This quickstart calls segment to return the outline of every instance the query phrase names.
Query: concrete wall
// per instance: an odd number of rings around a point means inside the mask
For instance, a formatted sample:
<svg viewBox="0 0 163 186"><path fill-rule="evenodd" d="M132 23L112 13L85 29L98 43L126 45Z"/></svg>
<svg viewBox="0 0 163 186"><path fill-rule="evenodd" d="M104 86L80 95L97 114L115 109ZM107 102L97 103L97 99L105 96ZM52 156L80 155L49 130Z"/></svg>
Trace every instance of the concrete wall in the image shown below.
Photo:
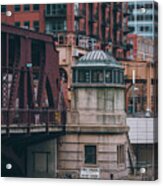
<svg viewBox="0 0 163 186"><path fill-rule="evenodd" d="M52 139L54 140L51 140L28 147L27 152L27 177L56 177L57 163L57 143L56 139Z"/></svg>
<svg viewBox="0 0 163 186"><path fill-rule="evenodd" d="M78 124L83 125L87 123L90 125L96 124L97 126L98 124L105 125L125 125L126 121L125 122L126 115L124 111L124 90L119 88L82 88L78 89L75 89L72 94L73 99L72 100L72 111L74 111L75 112L76 110L76 113L71 112L68 123L73 124Z"/></svg>
<svg viewBox="0 0 163 186"><path fill-rule="evenodd" d="M124 177L128 175L127 164L128 160L127 153L127 146L128 148L126 136L125 134L113 135L92 135L86 134L88 135L78 134L70 134L60 138L58 145L58 169L59 177L76 178L80 178L80 172L81 168L99 168L100 172L100 179L111 179L111 174L113 174L113 179L119 179ZM97 154L96 159L96 164L85 164L84 159L85 161L85 157L84 150L85 145L96 145ZM119 145L120 144L124 144L125 146L125 163L119 164L117 164L117 145Z"/></svg>

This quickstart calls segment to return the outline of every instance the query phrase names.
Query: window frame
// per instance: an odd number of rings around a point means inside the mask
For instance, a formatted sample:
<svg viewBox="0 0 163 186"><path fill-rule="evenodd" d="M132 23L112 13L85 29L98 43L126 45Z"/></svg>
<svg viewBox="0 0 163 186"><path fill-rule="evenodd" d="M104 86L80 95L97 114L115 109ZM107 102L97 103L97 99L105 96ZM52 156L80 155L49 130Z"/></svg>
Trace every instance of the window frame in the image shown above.
<svg viewBox="0 0 163 186"><path fill-rule="evenodd" d="M21 22L18 22L18 21L14 23L14 26L19 27L21 26ZM19 24L19 25L18 26L18 24Z"/></svg>
<svg viewBox="0 0 163 186"><path fill-rule="evenodd" d="M92 70L91 73L91 82L94 83L104 83L104 77L105 79L104 75L104 71L101 69L94 69L96 70Z"/></svg>
<svg viewBox="0 0 163 186"><path fill-rule="evenodd" d="M40 22L38 20L34 20L36 21L33 21L33 28L36 29L34 30L38 32L40 29ZM38 23L37 27L36 24L36 23Z"/></svg>
<svg viewBox="0 0 163 186"><path fill-rule="evenodd" d="M30 10L30 4L24 4L23 9L25 12L31 11ZM28 7L29 7L29 9L25 9Z"/></svg>
<svg viewBox="0 0 163 186"><path fill-rule="evenodd" d="M14 5L14 12L20 12L21 10L21 9L20 5Z"/></svg>
<svg viewBox="0 0 163 186"><path fill-rule="evenodd" d="M87 144L85 145L84 146L84 163L87 164L92 165L96 165L97 163L97 145L93 144ZM88 148L94 148L92 152L88 152Z"/></svg>
<svg viewBox="0 0 163 186"><path fill-rule="evenodd" d="M28 28L30 28L30 21L24 21L23 26L28 27L24 24L29 23Z"/></svg>
<svg viewBox="0 0 163 186"><path fill-rule="evenodd" d="M1 5L1 13L5 13L7 10L7 6L5 5ZM3 11L2 12L2 10L3 10Z"/></svg>
<svg viewBox="0 0 163 186"><path fill-rule="evenodd" d="M117 163L118 165L123 164L125 164L125 145L124 144L121 144L117 145Z"/></svg>
<svg viewBox="0 0 163 186"><path fill-rule="evenodd" d="M39 11L40 9L40 5L38 4L33 4L33 11ZM36 7L37 7L37 8L36 9Z"/></svg>
<svg viewBox="0 0 163 186"><path fill-rule="evenodd" d="M78 82L81 83L90 83L90 77L91 73L90 75L90 70L84 69L79 69L78 72ZM80 77L83 76L82 78ZM88 74L87 75L87 73L88 73Z"/></svg>

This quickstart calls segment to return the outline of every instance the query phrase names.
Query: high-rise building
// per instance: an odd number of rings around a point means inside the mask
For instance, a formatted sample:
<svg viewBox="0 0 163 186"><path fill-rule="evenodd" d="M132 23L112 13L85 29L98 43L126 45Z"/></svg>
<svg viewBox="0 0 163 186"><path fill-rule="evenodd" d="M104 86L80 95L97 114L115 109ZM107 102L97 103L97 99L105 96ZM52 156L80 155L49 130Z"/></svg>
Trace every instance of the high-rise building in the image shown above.
<svg viewBox="0 0 163 186"><path fill-rule="evenodd" d="M68 4L47 4L45 12L46 32L49 33L53 33L57 41L61 44L69 42L67 38L67 33L74 33L74 37L70 38L74 40L74 45L91 50L94 49L103 49L108 51L113 54L117 58L124 58L126 53L127 48L125 43L126 35L129 31L127 26L128 22L128 12L127 14L128 4L125 2L121 3L119 2L115 3L111 2L105 3L74 3Z"/></svg>
<svg viewBox="0 0 163 186"><path fill-rule="evenodd" d="M57 4L46 4L42 5L36 4L31 5L27 4L21 5L1 5L2 19L3 23L11 24L17 26L33 29L37 31L42 32L52 33L58 42L62 44L68 42L66 37L68 33L74 33L74 44L83 48L86 48L90 50L97 49L103 49L108 51L113 54L117 58L124 58L126 53L127 48L125 42L125 36L129 31L127 26L128 22L128 2L107 2L105 3L79 3ZM6 11L11 11L12 15L9 17L6 16Z"/></svg>
<svg viewBox="0 0 163 186"><path fill-rule="evenodd" d="M128 25L132 28L134 34L135 34L146 37L154 38L154 36L157 36L158 28L158 6L156 2L152 1L148 1L144 0L146 1L138 1L128 2L128 6L129 12L132 14L129 17Z"/></svg>

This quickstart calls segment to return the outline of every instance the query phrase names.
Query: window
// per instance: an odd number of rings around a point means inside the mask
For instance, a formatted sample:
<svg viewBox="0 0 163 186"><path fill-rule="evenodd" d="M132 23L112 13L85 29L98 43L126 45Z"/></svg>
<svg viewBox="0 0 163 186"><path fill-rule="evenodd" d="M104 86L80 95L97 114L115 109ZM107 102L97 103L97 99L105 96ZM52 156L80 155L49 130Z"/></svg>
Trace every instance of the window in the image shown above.
<svg viewBox="0 0 163 186"><path fill-rule="evenodd" d="M39 29L39 21L34 21L33 24L33 26L36 32L37 31L38 33Z"/></svg>
<svg viewBox="0 0 163 186"><path fill-rule="evenodd" d="M50 15L50 11L51 13L50 9L51 11L51 5L49 4L47 5L46 6L46 15Z"/></svg>
<svg viewBox="0 0 163 186"><path fill-rule="evenodd" d="M145 4L145 8L148 9L152 9L152 4Z"/></svg>
<svg viewBox="0 0 163 186"><path fill-rule="evenodd" d="M137 20L142 21L140 20L144 20L144 16L142 15L138 15L137 18Z"/></svg>
<svg viewBox="0 0 163 186"><path fill-rule="evenodd" d="M15 22L15 24L13 24L17 27L20 27L20 22Z"/></svg>
<svg viewBox="0 0 163 186"><path fill-rule="evenodd" d="M90 82L90 74L88 70L79 70L78 73L78 82Z"/></svg>
<svg viewBox="0 0 163 186"><path fill-rule="evenodd" d="M141 32L144 31L144 27L142 26L140 26L140 30Z"/></svg>
<svg viewBox="0 0 163 186"><path fill-rule="evenodd" d="M117 148L117 164L125 163L125 149L124 145L118 145Z"/></svg>
<svg viewBox="0 0 163 186"><path fill-rule="evenodd" d="M29 11L30 10L30 6L31 5L27 4L25 5L24 6L24 11Z"/></svg>
<svg viewBox="0 0 163 186"><path fill-rule="evenodd" d="M123 70L122 72L121 70L120 75L120 83L122 83L123 85L124 81Z"/></svg>
<svg viewBox="0 0 163 186"><path fill-rule="evenodd" d="M1 5L1 12L6 12L6 5Z"/></svg>
<svg viewBox="0 0 163 186"><path fill-rule="evenodd" d="M150 32L152 29L150 26L145 26L145 32Z"/></svg>
<svg viewBox="0 0 163 186"><path fill-rule="evenodd" d="M88 164L96 164L96 146L94 145L85 145L85 163Z"/></svg>
<svg viewBox="0 0 163 186"><path fill-rule="evenodd" d="M14 11L17 12L21 11L20 10L20 5L15 5L14 7Z"/></svg>
<svg viewBox="0 0 163 186"><path fill-rule="evenodd" d="M27 21L25 23L24 21L24 26L28 28L30 27L30 23L31 22Z"/></svg>
<svg viewBox="0 0 163 186"><path fill-rule="evenodd" d="M134 19L134 15L130 15L128 18L129 21L133 21Z"/></svg>
<svg viewBox="0 0 163 186"><path fill-rule="evenodd" d="M120 79L119 78L119 72L120 71L116 70L114 72L114 83L119 83Z"/></svg>
<svg viewBox="0 0 163 186"><path fill-rule="evenodd" d="M52 27L52 31L54 32L57 31L55 32L60 31L66 30L66 21L55 21L54 23L53 21Z"/></svg>
<svg viewBox="0 0 163 186"><path fill-rule="evenodd" d="M97 83L99 82L100 83L104 81L103 71L101 70L95 70L93 71L92 72L92 82Z"/></svg>
<svg viewBox="0 0 163 186"><path fill-rule="evenodd" d="M106 83L111 83L112 81L112 71L106 71L105 75L105 79Z"/></svg>
<svg viewBox="0 0 163 186"><path fill-rule="evenodd" d="M145 20L150 20L150 22L153 18L152 15L146 15L145 18Z"/></svg>
<svg viewBox="0 0 163 186"><path fill-rule="evenodd" d="M39 4L34 4L33 6L33 10L36 11L38 11L40 7L39 8Z"/></svg>

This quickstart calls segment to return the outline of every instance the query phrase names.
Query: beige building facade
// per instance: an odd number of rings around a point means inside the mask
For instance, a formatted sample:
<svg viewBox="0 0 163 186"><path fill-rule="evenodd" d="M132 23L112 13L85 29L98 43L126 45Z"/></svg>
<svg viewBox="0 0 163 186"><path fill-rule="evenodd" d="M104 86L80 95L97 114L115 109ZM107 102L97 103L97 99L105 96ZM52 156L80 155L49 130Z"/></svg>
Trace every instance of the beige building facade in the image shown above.
<svg viewBox="0 0 163 186"><path fill-rule="evenodd" d="M126 124L125 101L125 86L123 83L123 68L109 55L101 51L87 52L87 54L79 59L77 63L74 64L73 69L72 98L71 105L71 109L68 115L68 122L66 128L66 135L60 138L58 142L58 173L59 177L70 178L111 179L122 179L128 176L130 164L129 156L133 157L129 144L128 133L129 129Z"/></svg>

